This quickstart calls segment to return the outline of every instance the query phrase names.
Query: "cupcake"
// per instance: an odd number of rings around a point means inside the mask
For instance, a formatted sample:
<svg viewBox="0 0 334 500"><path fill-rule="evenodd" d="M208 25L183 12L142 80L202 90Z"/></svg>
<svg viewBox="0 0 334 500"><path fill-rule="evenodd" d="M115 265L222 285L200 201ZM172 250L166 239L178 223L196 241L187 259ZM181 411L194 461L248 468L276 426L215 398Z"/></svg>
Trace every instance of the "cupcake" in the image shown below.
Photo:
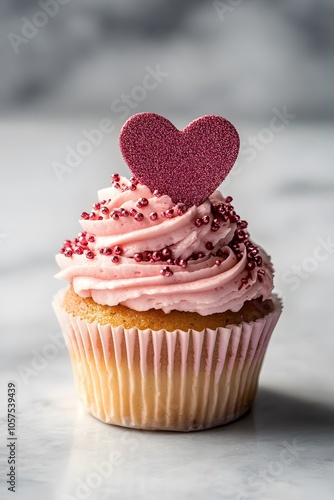
<svg viewBox="0 0 334 500"><path fill-rule="evenodd" d="M130 179L113 173L110 186L98 192L98 200L91 209L81 214L81 232L73 239L65 241L56 259L60 269L56 277L69 283L69 287L57 293L53 303L70 355L79 396L87 411L105 423L141 429L187 431L211 428L236 420L250 409L256 395L259 373L270 337L281 312L281 303L273 294L273 269L268 255L251 240L246 223L237 213L230 197L224 197L217 189L231 169L238 153L239 139L235 128L225 119L214 116L201 117L180 132L167 119L151 113L140 113L127 120L120 134L121 151L133 174Z"/></svg>

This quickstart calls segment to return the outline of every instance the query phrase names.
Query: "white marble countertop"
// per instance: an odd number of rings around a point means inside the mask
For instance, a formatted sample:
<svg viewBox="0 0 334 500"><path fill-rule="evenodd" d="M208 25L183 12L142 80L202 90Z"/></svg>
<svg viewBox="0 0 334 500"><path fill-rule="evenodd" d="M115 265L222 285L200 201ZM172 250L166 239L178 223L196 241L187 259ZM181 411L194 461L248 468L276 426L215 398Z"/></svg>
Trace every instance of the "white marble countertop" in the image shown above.
<svg viewBox="0 0 334 500"><path fill-rule="evenodd" d="M1 322L2 340L0 356L0 498L65 500L82 499L203 499L328 500L334 498L334 363L333 310L334 249L329 242L334 241L334 174L332 149L334 126L327 124L308 126L293 123L257 152L253 162L241 157L238 175L233 175L222 192L233 195L237 209L249 221L252 237L270 252L275 263L277 288L284 297L285 310L272 338L261 375L259 392L252 412L237 422L214 430L185 434L131 430L105 425L83 412L77 402L69 359L50 305L52 295L61 285L52 277L56 270L53 256L64 238L78 232L77 215L95 201L95 191L107 184L111 172L122 171L116 136L110 136L59 183L51 162L62 161L66 146L76 146L82 129L95 126L93 120L87 122L29 123L0 123L2 154L1 213L7 216L1 220ZM17 383L17 469L16 494L9 492L5 483L8 464L6 405L7 382L13 380ZM259 134L264 125L237 125L246 145L250 134ZM47 359L43 353L51 342L53 359Z"/></svg>

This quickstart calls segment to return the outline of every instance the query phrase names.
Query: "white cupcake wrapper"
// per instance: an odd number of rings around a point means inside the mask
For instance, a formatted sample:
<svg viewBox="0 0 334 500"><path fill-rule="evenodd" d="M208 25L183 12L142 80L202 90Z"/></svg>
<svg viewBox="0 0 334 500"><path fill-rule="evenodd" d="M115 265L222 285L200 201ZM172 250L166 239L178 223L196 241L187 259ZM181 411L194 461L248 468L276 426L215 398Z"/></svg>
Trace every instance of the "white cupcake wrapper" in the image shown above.
<svg viewBox="0 0 334 500"><path fill-rule="evenodd" d="M233 421L249 410L255 396L262 362L270 337L282 310L279 300L274 297L275 311L254 322L200 331L159 331L131 329L87 322L69 314L60 306L64 291L60 291L55 298L53 304L69 350L79 394L87 410L102 421L113 424L137 428L188 431L213 427Z"/></svg>

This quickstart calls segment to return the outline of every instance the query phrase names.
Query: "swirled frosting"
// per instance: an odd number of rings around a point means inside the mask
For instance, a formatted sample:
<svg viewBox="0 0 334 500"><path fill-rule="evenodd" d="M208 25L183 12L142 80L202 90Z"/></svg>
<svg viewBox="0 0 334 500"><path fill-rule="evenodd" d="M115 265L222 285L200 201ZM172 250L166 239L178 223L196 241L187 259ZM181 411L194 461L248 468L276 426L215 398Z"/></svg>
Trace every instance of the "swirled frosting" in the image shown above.
<svg viewBox="0 0 334 500"><path fill-rule="evenodd" d="M83 230L74 240L66 240L56 260L61 269L56 277L70 282L78 295L84 298L91 297L96 303L112 306L121 304L138 311L160 309L167 313L173 310L196 312L203 315L228 311L239 311L246 301L260 297L269 298L273 287L273 273L269 258L264 251L250 241L245 222L236 214L229 198L224 198L217 190L202 204L188 209L180 204L175 205L170 197L156 193L134 180L128 180L115 174L111 187L98 191L98 200L90 214L84 212L80 221Z"/></svg>

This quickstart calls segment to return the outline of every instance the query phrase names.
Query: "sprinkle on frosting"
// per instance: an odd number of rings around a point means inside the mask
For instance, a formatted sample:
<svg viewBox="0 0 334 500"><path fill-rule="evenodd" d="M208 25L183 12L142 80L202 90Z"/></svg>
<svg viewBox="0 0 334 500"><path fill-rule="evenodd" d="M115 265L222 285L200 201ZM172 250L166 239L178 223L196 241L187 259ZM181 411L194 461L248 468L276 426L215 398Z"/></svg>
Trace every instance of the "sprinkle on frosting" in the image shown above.
<svg viewBox="0 0 334 500"><path fill-rule="evenodd" d="M194 224L198 228L211 222L211 231L217 232L221 225L228 221L237 224L233 238L228 245L234 252L239 262L243 255L239 244L243 241L247 250L247 259L246 270L251 271L262 264L262 259L259 254L259 249L249 241L249 235L245 230L249 224L238 216L230 202L234 201L229 195L224 201L216 205L211 202L211 216L205 215L194 220ZM223 252L219 249L212 253L214 247L211 241L205 243L205 248L208 252L193 253L186 259L173 258L172 253L168 247L156 251L145 250L144 254L140 252L134 253L133 257L136 262L158 262L162 261L185 268L189 260L198 260L213 255L223 257ZM93 243L96 238L92 235L88 236L86 232L82 232L72 241L66 239L59 253L71 258L74 254L83 255L92 260L95 256L94 252L83 248L88 246L88 242ZM121 217L133 216L136 221L143 221L144 215L132 207L129 211L123 208L109 212L109 208L105 206L106 200L92 204L94 210L100 210L103 215L117 221ZM113 254L112 263L119 263L118 257L123 253L123 248L117 245L113 248L107 247L99 249L99 253L107 256ZM124 192L134 185L140 184L132 178L130 186L124 182L120 183L121 178L119 174L112 174L112 184L115 189L120 189ZM175 214L174 207L161 212L161 216L172 219ZM150 205L148 199L144 197L138 199L135 205L140 208ZM177 205L177 214L181 217L187 210L185 204ZM242 286L252 278L249 272L241 281ZM150 221L156 221L158 217L157 212L153 212L149 215ZM164 268L161 273L164 276L170 276L170 268ZM258 273L259 281L264 276L265 272L262 268ZM215 265L220 266L223 261L216 259ZM93 220L99 217L94 213ZM86 216L81 216L83 220L87 220Z"/></svg>
<svg viewBox="0 0 334 500"><path fill-rule="evenodd" d="M113 305L123 304L136 310L158 308L168 312L173 309L198 312L203 315L229 310L239 310L245 301L261 296L268 297L272 289L272 270L268 256L250 240L246 222L234 210L231 197L224 198L217 190L201 205L187 208L184 204L176 204L166 195L159 195L138 181L125 179L118 174L113 174L111 187L99 191L99 199L93 206L94 218L81 216L82 231L73 239L65 240L56 260L62 269L57 276L72 283L75 291L82 297L92 297L97 303Z"/></svg>

